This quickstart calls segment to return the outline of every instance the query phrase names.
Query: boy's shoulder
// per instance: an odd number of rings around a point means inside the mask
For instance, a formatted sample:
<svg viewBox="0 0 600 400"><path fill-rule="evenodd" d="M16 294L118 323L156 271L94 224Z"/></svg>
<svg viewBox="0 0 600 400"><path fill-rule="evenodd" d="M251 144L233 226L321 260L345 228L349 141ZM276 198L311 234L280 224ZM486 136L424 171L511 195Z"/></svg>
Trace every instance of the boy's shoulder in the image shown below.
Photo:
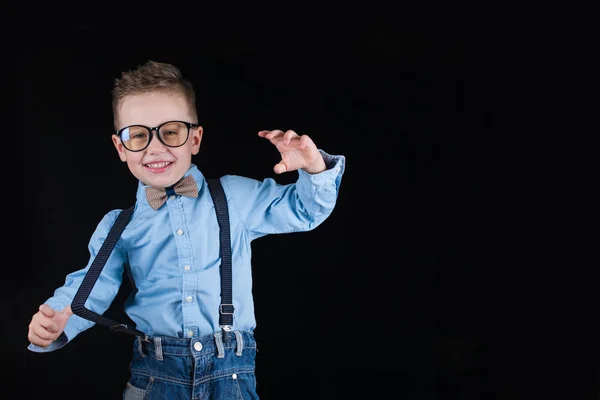
<svg viewBox="0 0 600 400"><path fill-rule="evenodd" d="M115 209L111 209L105 213L103 217L102 216L102 220L106 219L111 220L112 218L112 220L116 219L121 212L125 210L125 208L119 208Z"/></svg>
<svg viewBox="0 0 600 400"><path fill-rule="evenodd" d="M127 210L128 209L124 209L118 208L120 209L112 209L105 213L101 219L98 224L98 226L109 227L113 225L116 221L119 216L122 212ZM135 206L136 205L131 205L132 210Z"/></svg>
<svg viewBox="0 0 600 400"><path fill-rule="evenodd" d="M248 184L259 181L256 179L245 176L238 175L232 174L226 174L219 177L215 177L212 179L216 179L218 178L222 183L231 184L229 185L242 184Z"/></svg>
<svg viewBox="0 0 600 400"><path fill-rule="evenodd" d="M273 178L265 178L261 180L259 179L238 175L228 174L220 177L220 180L226 193L231 194L238 195L259 190L266 184L271 184L278 185Z"/></svg>

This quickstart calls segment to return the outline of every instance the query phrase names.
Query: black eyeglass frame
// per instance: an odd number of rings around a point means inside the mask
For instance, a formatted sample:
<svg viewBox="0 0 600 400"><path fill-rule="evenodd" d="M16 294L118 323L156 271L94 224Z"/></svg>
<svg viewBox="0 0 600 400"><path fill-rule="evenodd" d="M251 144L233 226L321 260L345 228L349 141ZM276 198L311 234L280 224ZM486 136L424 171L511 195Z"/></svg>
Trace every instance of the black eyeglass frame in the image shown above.
<svg viewBox="0 0 600 400"><path fill-rule="evenodd" d="M124 147L131 152L137 152L145 150L148 147L154 136L156 136L161 143L167 147L171 148L175 148L183 146L189 139L190 129L194 129L200 126L198 125L200 124L190 123L186 121L174 120L170 120L162 123L156 127L150 127L143 125L139 124L135 124L124 127L118 130L116 133ZM186 138L182 144L175 146L169 145L164 142L161 137L160 133L160 128L164 125L175 122L183 123L188 129ZM123 132L127 129L135 126L140 127L147 129L150 133L150 137L147 143L143 148L136 150L132 150L127 147L124 142L121 136ZM157 131L154 135L153 131Z"/></svg>

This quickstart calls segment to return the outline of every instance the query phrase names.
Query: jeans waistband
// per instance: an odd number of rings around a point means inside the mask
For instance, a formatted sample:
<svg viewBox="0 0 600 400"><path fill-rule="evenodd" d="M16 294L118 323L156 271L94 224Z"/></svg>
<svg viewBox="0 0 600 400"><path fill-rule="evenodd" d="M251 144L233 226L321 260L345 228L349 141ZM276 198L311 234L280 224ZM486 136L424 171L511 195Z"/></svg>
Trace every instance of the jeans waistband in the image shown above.
<svg viewBox="0 0 600 400"><path fill-rule="evenodd" d="M226 349L235 349L237 355L241 355L244 348L256 348L256 343L253 333L248 331L234 331L226 333L222 332L189 338L180 338L165 336L156 336L148 337L147 341L140 338L136 338L136 344L139 352L143 355L151 355L161 360L166 355L179 356L198 356L216 353L218 357L222 358L223 354Z"/></svg>

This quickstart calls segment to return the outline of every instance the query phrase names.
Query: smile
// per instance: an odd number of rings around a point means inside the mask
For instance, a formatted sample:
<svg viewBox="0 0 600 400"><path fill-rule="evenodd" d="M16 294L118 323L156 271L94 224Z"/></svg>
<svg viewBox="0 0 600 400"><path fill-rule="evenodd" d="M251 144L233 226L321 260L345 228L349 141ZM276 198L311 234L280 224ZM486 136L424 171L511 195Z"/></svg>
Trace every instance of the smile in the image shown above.
<svg viewBox="0 0 600 400"><path fill-rule="evenodd" d="M159 162L155 163L145 164L146 167L152 169L161 169L166 167L171 164L173 164L170 162Z"/></svg>

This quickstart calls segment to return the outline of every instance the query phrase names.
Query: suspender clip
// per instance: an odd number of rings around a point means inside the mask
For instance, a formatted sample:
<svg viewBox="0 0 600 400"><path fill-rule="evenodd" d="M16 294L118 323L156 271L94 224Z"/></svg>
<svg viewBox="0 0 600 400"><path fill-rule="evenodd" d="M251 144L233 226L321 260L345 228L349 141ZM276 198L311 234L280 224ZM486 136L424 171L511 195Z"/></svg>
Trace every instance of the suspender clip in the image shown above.
<svg viewBox="0 0 600 400"><path fill-rule="evenodd" d="M221 325L222 333L222 339L224 342L228 342L230 341L232 337L233 327L230 325Z"/></svg>

